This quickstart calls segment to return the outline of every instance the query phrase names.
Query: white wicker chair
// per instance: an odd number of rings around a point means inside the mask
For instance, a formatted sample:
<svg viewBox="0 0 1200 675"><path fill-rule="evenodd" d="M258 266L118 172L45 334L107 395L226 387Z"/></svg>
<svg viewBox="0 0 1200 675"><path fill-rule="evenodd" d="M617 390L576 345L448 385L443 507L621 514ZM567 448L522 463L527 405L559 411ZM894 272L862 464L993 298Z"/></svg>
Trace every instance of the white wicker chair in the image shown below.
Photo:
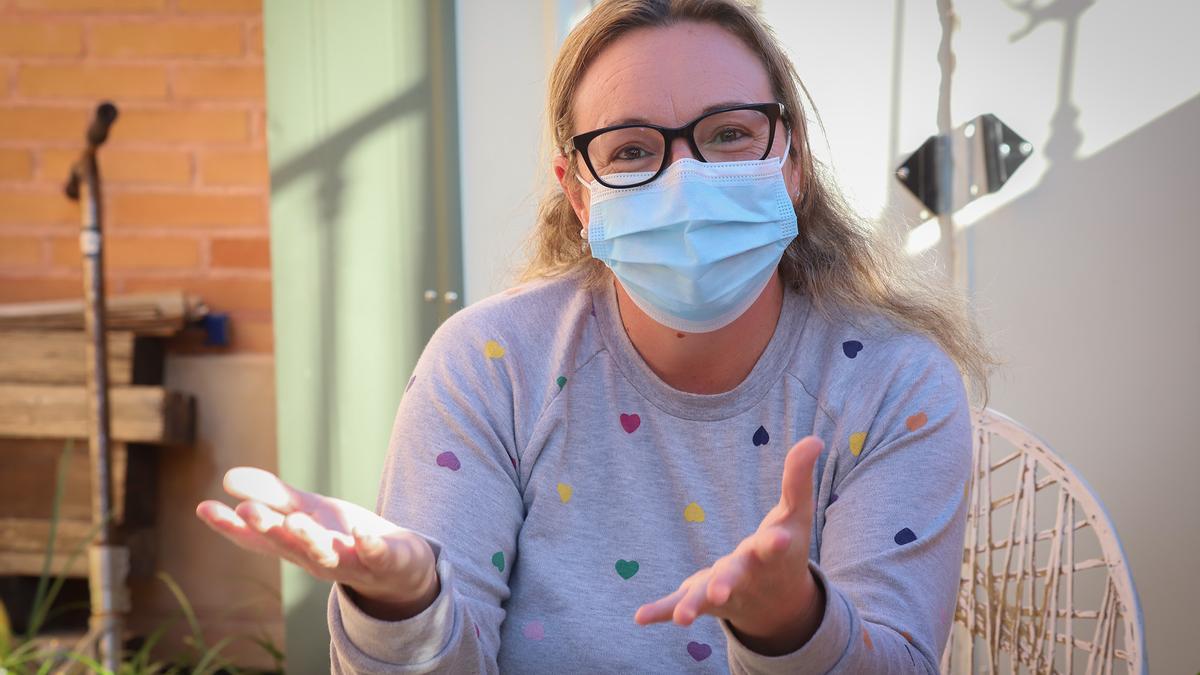
<svg viewBox="0 0 1200 675"><path fill-rule="evenodd" d="M942 659L941 672L1017 673L1145 673L1147 668L1143 621L1138 596L1117 535L1101 503L1084 480L1035 435L1005 415L986 409L973 412L975 472L969 486L967 529L964 546L963 571L952 633Z"/></svg>

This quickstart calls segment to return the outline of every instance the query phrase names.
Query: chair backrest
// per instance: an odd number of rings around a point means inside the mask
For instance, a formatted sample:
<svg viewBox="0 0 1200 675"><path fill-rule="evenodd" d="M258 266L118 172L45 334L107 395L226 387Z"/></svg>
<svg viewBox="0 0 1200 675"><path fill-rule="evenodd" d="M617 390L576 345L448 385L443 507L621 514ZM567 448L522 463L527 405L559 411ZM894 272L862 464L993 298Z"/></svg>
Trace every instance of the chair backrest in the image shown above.
<svg viewBox="0 0 1200 675"><path fill-rule="evenodd" d="M990 409L973 411L974 473L968 487L968 510L962 574L952 633L942 659L942 672L1146 673L1146 654L1142 613L1130 570L1110 518L1089 485L1039 437L1013 420Z"/></svg>

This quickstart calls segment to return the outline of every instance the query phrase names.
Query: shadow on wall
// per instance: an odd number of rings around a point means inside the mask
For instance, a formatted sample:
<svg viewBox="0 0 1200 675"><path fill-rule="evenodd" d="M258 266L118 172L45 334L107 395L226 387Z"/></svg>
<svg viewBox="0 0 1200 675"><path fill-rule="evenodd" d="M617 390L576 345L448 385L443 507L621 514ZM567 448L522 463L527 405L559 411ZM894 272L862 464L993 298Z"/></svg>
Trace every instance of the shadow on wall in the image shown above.
<svg viewBox="0 0 1200 675"><path fill-rule="evenodd" d="M1010 42L1016 42L1028 36L1041 26L1055 22L1063 23L1063 34L1060 53L1057 99L1055 110L1050 121L1050 131L1042 152L1048 161L1043 181L1060 166L1076 161L1084 137L1077 124L1081 113L1072 96L1078 27L1083 14L1095 4L1095 0L1055 0L1048 5L1036 6L1033 0L1019 3L1004 0L1007 5L1027 18L1026 26L1010 37ZM906 0L895 0L894 9L891 100L889 126L888 157L892 158L892 167L898 167L909 153L898 148L904 31L903 25L906 14ZM899 214L901 221L915 225L926 219L920 217L924 206L895 179L888 181L886 204L882 210L883 214Z"/></svg>
<svg viewBox="0 0 1200 675"><path fill-rule="evenodd" d="M1195 643L1190 617L1200 598L1193 571L1200 565L1200 545L1176 533L1195 531L1194 477L1200 470L1191 421L1200 397L1200 321L1195 294L1200 287L1200 236L1195 201L1200 178L1199 95L1195 95L1090 156L1081 157L1083 115L1105 115L1105 110L1082 111L1074 101L1080 22L1094 0L1057 0L1046 3L1006 3L1028 20L1009 40L1016 43L1043 27L1062 24L1055 109L1049 119L1049 136L1039 150L1047 160L1044 174L1026 192L988 212L963 231L969 245L972 300L983 305L980 318L1002 359L1012 359L993 379L995 405L1050 439L1096 490L1112 515L1141 596L1150 658L1155 672L1196 672ZM903 214L909 223L919 223L917 202L895 180L889 181L887 214ZM902 161L896 147L901 67L893 63L891 158ZM902 23L898 18L893 34L894 59L901 57ZM905 0L895 0L896 16L903 17ZM1114 96L1120 96L1120 77L1113 77ZM1163 66L1164 70L1189 67L1183 62ZM1145 77L1169 77L1165 72L1146 72Z"/></svg>

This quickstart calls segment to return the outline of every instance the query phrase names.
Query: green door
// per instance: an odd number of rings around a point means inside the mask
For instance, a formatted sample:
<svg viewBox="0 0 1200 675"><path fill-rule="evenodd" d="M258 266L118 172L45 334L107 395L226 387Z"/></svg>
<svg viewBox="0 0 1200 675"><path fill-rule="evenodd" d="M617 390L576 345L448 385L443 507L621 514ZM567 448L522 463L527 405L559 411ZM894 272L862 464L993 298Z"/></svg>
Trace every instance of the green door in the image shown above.
<svg viewBox="0 0 1200 675"><path fill-rule="evenodd" d="M272 183L271 228L276 353L279 467L284 479L299 487L373 506L395 410L419 353L439 323L460 306L461 272L454 50L454 3L435 0L267 0L264 10L268 141ZM324 615L329 586L315 581L288 563L282 572L288 672L328 672L328 640Z"/></svg>

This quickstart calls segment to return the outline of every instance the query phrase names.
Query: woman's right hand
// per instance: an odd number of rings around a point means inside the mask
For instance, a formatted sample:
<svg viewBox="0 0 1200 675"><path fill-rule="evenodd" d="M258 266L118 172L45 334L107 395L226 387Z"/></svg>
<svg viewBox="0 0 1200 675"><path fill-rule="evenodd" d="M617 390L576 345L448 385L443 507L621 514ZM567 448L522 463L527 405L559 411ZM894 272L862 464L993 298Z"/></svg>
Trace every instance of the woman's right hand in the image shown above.
<svg viewBox="0 0 1200 675"><path fill-rule="evenodd" d="M250 467L236 467L225 473L224 488L232 496L242 500L234 510L214 499L200 503L195 512L204 523L245 549L291 561L318 579L337 582L352 591L355 600L366 613L383 620L401 620L418 614L432 603L440 588L432 549L421 535L391 523L375 513L353 503L293 488L270 472Z"/></svg>

